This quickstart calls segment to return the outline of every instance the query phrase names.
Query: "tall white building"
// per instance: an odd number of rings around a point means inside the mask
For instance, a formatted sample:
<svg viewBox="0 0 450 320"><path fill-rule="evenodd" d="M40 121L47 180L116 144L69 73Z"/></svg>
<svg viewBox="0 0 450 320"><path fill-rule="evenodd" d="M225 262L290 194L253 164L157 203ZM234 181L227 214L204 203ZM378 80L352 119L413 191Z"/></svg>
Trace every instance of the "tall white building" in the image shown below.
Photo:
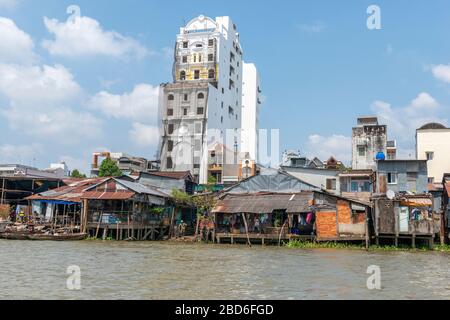
<svg viewBox="0 0 450 320"><path fill-rule="evenodd" d="M202 15L190 21L186 26L181 28L177 38L174 55L173 83L161 85L160 100L161 135L160 148L161 171L191 171L201 184L206 183L210 174L211 156L210 147L216 143L223 144L225 148L237 154L242 152L240 132L242 124L242 108L243 54L236 26L229 17L218 17L214 20ZM227 162L234 161L237 157L232 157Z"/></svg>
<svg viewBox="0 0 450 320"><path fill-rule="evenodd" d="M429 183L441 183L445 174L450 172L450 128L446 128L444 125L437 123L429 123L416 130L416 156L418 160L427 160L428 172L428 177Z"/></svg>
<svg viewBox="0 0 450 320"><path fill-rule="evenodd" d="M249 153L250 159L257 161L259 160L259 116L261 104L261 97L260 78L256 67L253 63L243 63L243 75L242 120L242 131L241 135L242 143L242 150Z"/></svg>

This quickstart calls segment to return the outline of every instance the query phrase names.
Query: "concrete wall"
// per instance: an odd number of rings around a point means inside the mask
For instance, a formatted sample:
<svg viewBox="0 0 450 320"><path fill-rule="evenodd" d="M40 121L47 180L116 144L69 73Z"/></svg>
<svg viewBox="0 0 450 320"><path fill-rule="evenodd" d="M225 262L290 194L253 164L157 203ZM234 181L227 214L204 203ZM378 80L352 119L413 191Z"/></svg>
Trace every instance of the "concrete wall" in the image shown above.
<svg viewBox="0 0 450 320"><path fill-rule="evenodd" d="M377 166L378 166L377 173L377 192L381 193L385 190L391 190L397 193L399 192L426 193L428 192L428 185L427 162L419 160L394 160L390 161L378 161ZM388 181L387 176L389 172L396 173L397 175L397 183L393 184L389 184ZM417 173L416 183L408 182L408 173ZM384 181L388 184L385 186L379 185Z"/></svg>
<svg viewBox="0 0 450 320"><path fill-rule="evenodd" d="M418 130L416 136L416 147L417 159L422 160L427 160L427 152L434 152L434 159L429 161L428 162L428 177L433 178L436 183L441 182L445 173L450 173L450 129L428 129L426 130Z"/></svg>
<svg viewBox="0 0 450 320"><path fill-rule="evenodd" d="M293 176L299 179L315 186L322 189L326 189L327 185L327 179L336 179L336 190L327 190L330 192L339 195L340 193L340 184L338 175L340 170L313 169L309 168L286 167L282 167L283 170Z"/></svg>
<svg viewBox="0 0 450 320"><path fill-rule="evenodd" d="M387 154L387 126L383 125L372 125L368 126L361 126L353 128L352 139L352 168L356 170L375 169L376 165L375 159L377 154L380 152ZM365 155L359 155L358 146L365 147Z"/></svg>

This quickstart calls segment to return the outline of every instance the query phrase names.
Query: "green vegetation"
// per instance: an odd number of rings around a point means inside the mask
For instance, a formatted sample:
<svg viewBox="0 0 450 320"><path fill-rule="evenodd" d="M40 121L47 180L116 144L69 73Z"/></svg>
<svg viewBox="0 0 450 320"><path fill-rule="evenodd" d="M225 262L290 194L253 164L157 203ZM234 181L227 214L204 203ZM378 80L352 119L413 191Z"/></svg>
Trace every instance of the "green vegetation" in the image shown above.
<svg viewBox="0 0 450 320"><path fill-rule="evenodd" d="M217 180L214 176L210 175L208 178L208 185L213 185L217 184Z"/></svg>
<svg viewBox="0 0 450 320"><path fill-rule="evenodd" d="M216 205L216 201L214 195L209 194L199 195L190 195L184 192L173 189L171 196L176 205L183 206L193 207L197 208L198 213L202 215L211 211Z"/></svg>
<svg viewBox="0 0 450 320"><path fill-rule="evenodd" d="M118 177L123 175L123 174L120 170L117 165L112 159L108 158L106 158L102 163L99 170L99 177Z"/></svg>
<svg viewBox="0 0 450 320"><path fill-rule="evenodd" d="M366 249L364 244L359 244L339 242L312 242L297 240L292 240L284 245L289 248L302 249L335 249L358 250L364 250ZM380 246L372 245L369 247L369 251L412 251L410 252L419 251L432 251L427 246L418 247L414 249L408 246L401 246L397 247L393 246ZM433 251L445 252L450 252L450 245L434 245Z"/></svg>
<svg viewBox="0 0 450 320"><path fill-rule="evenodd" d="M83 179L87 178L86 177L86 175L81 173L78 169L74 169L71 175L72 178Z"/></svg>

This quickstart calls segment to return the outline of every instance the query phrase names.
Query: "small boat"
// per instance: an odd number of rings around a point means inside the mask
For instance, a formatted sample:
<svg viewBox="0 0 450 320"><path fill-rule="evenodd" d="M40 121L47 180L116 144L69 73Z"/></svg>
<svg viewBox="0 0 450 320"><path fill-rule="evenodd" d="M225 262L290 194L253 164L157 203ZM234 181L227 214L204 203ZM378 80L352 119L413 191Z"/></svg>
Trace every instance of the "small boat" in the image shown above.
<svg viewBox="0 0 450 320"><path fill-rule="evenodd" d="M29 232L3 232L5 233L0 233L0 239L13 240L27 240L30 238L28 238L30 234Z"/></svg>
<svg viewBox="0 0 450 320"><path fill-rule="evenodd" d="M88 237L86 233L82 233L80 234L33 234L29 234L27 238L28 240L39 241L79 241L84 240Z"/></svg>

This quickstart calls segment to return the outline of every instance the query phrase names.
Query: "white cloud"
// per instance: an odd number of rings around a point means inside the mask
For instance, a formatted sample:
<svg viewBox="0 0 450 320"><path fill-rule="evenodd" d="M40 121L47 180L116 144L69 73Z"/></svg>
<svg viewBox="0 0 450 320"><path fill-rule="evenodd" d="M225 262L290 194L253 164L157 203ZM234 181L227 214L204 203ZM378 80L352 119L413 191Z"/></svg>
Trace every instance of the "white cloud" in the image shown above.
<svg viewBox="0 0 450 320"><path fill-rule="evenodd" d="M52 66L45 65L41 66L24 66L8 64L0 64L0 93L2 93L16 104L34 104L34 107L43 107L42 104L49 105L60 104L67 101L70 101L81 94L81 89L74 79L73 75L64 67L60 65Z"/></svg>
<svg viewBox="0 0 450 320"><path fill-rule="evenodd" d="M319 33L325 30L327 26L326 25L326 24L321 21L316 21L310 24L297 24L297 29L303 32L308 33Z"/></svg>
<svg viewBox="0 0 450 320"><path fill-rule="evenodd" d="M103 91L97 94L90 100L89 105L92 108L100 111L106 115L118 119L129 119L141 122L150 123L155 123L158 117L158 105L159 87L146 84L140 84L135 86L132 92L119 95L112 94L106 91Z"/></svg>
<svg viewBox="0 0 450 320"><path fill-rule="evenodd" d="M0 0L0 9L3 8L7 9L11 9L17 6L18 2L18 0Z"/></svg>
<svg viewBox="0 0 450 320"><path fill-rule="evenodd" d="M311 158L317 157L323 161L327 160L332 156L338 160L344 163L348 164L351 160L351 138L341 135L333 135L325 137L317 134L309 135L306 150L307 156Z"/></svg>
<svg viewBox="0 0 450 320"><path fill-rule="evenodd" d="M4 17L0 17L0 63L30 63L37 59L33 51L34 47L33 41L29 35L17 27L14 21ZM2 3L2 0L0 0L0 7Z"/></svg>
<svg viewBox="0 0 450 320"><path fill-rule="evenodd" d="M0 114L8 120L11 129L37 137L57 140L62 143L75 142L81 138L92 137L101 133L101 121L88 113L71 108L81 103L79 98L82 93L80 86L76 82L72 74L65 68L59 65L53 67L48 65L40 66L25 66L0 64L0 95L2 94L9 100L9 107L0 109Z"/></svg>
<svg viewBox="0 0 450 320"><path fill-rule="evenodd" d="M435 65L437 66L432 66L432 72L435 78L446 83L450 83L450 65Z"/></svg>
<svg viewBox="0 0 450 320"><path fill-rule="evenodd" d="M448 120L442 117L445 112L445 108L438 103L432 96L427 93L420 93L416 98L412 100L410 104L404 107L393 108L391 104L381 101L377 101L372 104L372 110L379 118L381 122L388 125L388 134L392 137L402 141L411 143L415 136L415 130L427 123L432 122L441 122L446 124Z"/></svg>
<svg viewBox="0 0 450 320"><path fill-rule="evenodd" d="M43 147L41 144L19 145L3 144L5 145L0 145L0 163L6 164L11 163L20 163L33 164L33 159L42 154L43 154Z"/></svg>
<svg viewBox="0 0 450 320"><path fill-rule="evenodd" d="M416 111L417 110L421 110L421 109L425 110L429 110L436 109L439 105L437 101L430 95L427 93L423 92L418 95L411 103L410 107Z"/></svg>
<svg viewBox="0 0 450 320"><path fill-rule="evenodd" d="M132 129L129 134L131 141L135 144L140 147L145 147L156 146L158 143L160 134L159 129L155 126L147 125L135 122Z"/></svg>
<svg viewBox="0 0 450 320"><path fill-rule="evenodd" d="M446 107L442 106L429 94L424 92L420 94L410 102L407 106L394 108L390 103L379 101L375 101L372 105L372 110L378 117L380 122L388 126L388 131L389 139L395 139L399 141L398 158L409 158L416 153L412 151L415 145L415 130L426 124L432 122L438 122L447 125L448 121L444 116L449 114Z"/></svg>
<svg viewBox="0 0 450 320"><path fill-rule="evenodd" d="M150 51L133 38L125 36L115 31L105 31L97 20L87 17L80 17L64 22L59 22L58 20L45 17L44 24L49 32L54 35L54 40L44 40L42 45L53 55L72 57L81 56L94 56L98 55L107 56L111 56L117 58L126 58L131 56L135 56L139 58L145 57Z"/></svg>

